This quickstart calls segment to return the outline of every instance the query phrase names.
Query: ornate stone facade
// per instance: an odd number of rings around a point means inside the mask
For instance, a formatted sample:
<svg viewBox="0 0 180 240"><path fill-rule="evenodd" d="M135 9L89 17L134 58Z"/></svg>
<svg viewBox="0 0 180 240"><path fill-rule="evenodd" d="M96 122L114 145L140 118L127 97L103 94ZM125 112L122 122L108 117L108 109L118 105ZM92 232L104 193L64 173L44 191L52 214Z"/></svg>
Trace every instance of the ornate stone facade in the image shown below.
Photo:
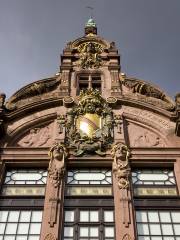
<svg viewBox="0 0 180 240"><path fill-rule="evenodd" d="M159 204L146 196L143 201L134 194L131 172L135 169L152 167L156 169L161 168L167 168L174 169L177 185L177 193L180 188L180 99L179 94L176 95L175 102L160 89L142 80L128 77L121 72L120 58L114 42L110 43L97 35L97 28L95 23L91 18L85 27L85 36L68 43L63 52L59 73L52 77L34 82L22 88L5 102L5 94L0 94L0 174L1 184L6 170L13 167L46 168L48 173L45 197L41 197L44 208L40 240L63 240L64 208L79 208L83 207L89 211L91 203L96 204L94 208L110 207L114 209L115 236L113 238L117 240L133 240L138 239L135 218L135 211L141 208L146 209L149 202L155 207ZM66 183L69 169L105 169L111 172L113 180L110 185L103 188L92 186L81 187L67 189ZM78 225L72 239L79 240ZM176 204L167 198L167 203L180 208L179 202ZM31 198L30 204L39 204L40 200ZM5 198L0 200L2 208L7 204ZM15 201L14 197L8 197L13 206ZM94 180L92 171L88 181ZM175 195L176 200L179 199L179 195ZM73 197L68 193L74 193ZM79 180L75 179L77 185ZM99 178L103 178L101 173ZM71 182L73 178L71 174Z"/></svg>

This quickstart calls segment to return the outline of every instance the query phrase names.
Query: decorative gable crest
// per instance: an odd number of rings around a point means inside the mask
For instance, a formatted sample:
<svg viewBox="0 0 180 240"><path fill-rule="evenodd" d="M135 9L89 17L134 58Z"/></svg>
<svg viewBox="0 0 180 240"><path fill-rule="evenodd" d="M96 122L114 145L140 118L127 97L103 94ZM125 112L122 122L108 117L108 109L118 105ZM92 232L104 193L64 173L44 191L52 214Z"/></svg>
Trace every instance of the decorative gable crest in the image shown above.
<svg viewBox="0 0 180 240"><path fill-rule="evenodd" d="M75 149L74 155L79 156L90 153L90 154L95 153L102 156L105 155L105 149L112 143L113 137L113 114L111 109L108 104L101 96L98 90L88 89L87 90L81 91L78 104L67 113L67 117L65 125L66 129L66 135L65 144Z"/></svg>

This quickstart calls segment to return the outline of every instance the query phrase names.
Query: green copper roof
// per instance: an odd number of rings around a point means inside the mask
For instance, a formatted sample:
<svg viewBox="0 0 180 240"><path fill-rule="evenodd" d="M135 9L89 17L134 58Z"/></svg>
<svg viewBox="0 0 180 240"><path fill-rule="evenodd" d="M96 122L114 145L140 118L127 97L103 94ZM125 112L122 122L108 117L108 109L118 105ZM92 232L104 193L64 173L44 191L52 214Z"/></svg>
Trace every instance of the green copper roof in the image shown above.
<svg viewBox="0 0 180 240"><path fill-rule="evenodd" d="M88 27L96 27L96 23L95 22L91 17L86 24L85 26Z"/></svg>

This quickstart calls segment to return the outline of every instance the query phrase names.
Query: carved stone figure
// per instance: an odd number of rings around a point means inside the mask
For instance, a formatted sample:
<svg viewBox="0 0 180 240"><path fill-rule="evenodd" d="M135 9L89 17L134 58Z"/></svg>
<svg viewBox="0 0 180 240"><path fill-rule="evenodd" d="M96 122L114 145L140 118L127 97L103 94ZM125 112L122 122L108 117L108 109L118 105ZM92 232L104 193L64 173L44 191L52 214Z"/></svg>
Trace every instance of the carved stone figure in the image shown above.
<svg viewBox="0 0 180 240"><path fill-rule="evenodd" d="M111 153L112 153L112 157L114 158L113 167L113 171L117 179L119 188L122 189L128 189L129 185L129 172L130 174L129 162L130 152L127 146L122 143L117 143L117 144L113 146Z"/></svg>
<svg viewBox="0 0 180 240"><path fill-rule="evenodd" d="M65 159L66 158L68 154L67 150L64 145L60 143L56 143L50 150L49 152L50 160L48 171L50 179L55 188L59 186L60 182L64 175L65 167L64 169Z"/></svg>
<svg viewBox="0 0 180 240"><path fill-rule="evenodd" d="M26 136L19 141L18 144L19 145L23 147L39 147L46 146L50 145L48 143L51 137L51 125L48 126L40 128L36 128L30 129L30 130L27 136Z"/></svg>
<svg viewBox="0 0 180 240"><path fill-rule="evenodd" d="M178 93L177 95L176 93L175 99L176 105L176 109L179 110L180 110L180 93Z"/></svg>

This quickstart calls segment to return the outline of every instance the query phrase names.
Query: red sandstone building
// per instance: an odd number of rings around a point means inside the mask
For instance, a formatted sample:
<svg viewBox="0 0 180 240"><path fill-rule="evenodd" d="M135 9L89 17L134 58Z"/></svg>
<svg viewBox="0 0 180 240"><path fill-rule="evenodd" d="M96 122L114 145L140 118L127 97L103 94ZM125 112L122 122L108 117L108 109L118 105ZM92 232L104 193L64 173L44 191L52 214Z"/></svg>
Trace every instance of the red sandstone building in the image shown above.
<svg viewBox="0 0 180 240"><path fill-rule="evenodd" d="M61 56L60 72L52 77L37 81L22 88L6 101L4 93L0 95L0 168L1 178L0 217L0 240L130 240L180 240L180 200L179 196L180 180L180 95L176 96L175 102L160 89L142 80L128 77L121 72L120 59L114 42L110 43L97 35L96 23L91 18L85 26L85 35L67 44Z"/></svg>

